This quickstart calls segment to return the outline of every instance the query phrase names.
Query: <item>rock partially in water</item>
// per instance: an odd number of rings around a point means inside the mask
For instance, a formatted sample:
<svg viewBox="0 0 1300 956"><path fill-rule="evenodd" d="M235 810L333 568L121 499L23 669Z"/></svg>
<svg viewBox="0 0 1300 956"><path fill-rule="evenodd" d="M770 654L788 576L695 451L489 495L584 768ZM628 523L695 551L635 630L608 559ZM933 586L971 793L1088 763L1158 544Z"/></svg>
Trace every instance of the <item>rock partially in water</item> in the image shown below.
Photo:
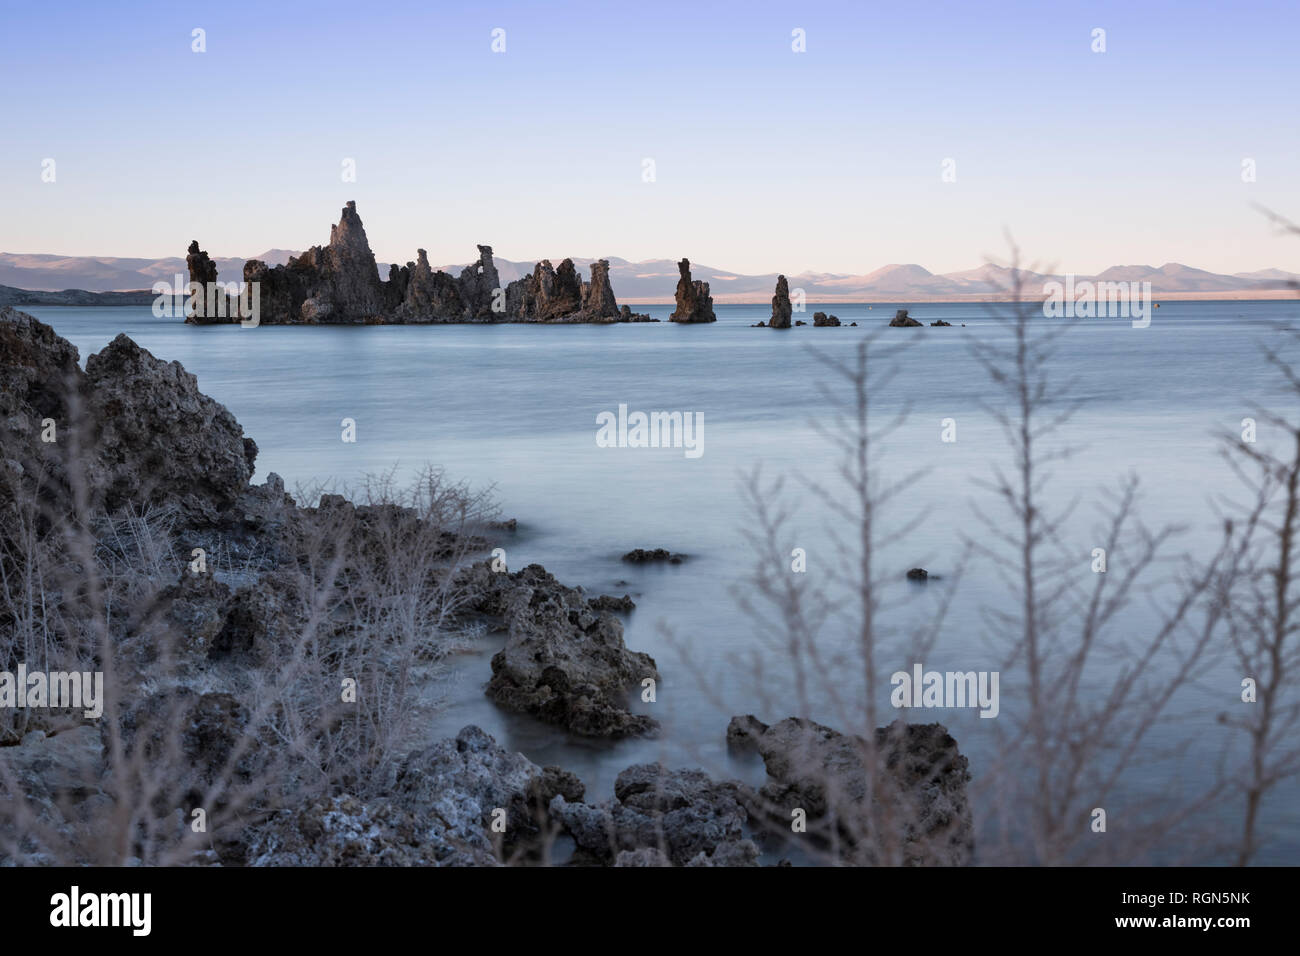
<svg viewBox="0 0 1300 956"><path fill-rule="evenodd" d="M594 862L619 865L756 865L759 850L743 833L748 818L741 785L733 781L716 782L701 770L669 770L659 763L628 766L616 779L614 800L595 805L576 803L559 796L550 803L551 816L572 836L580 851Z"/></svg>
<svg viewBox="0 0 1300 956"><path fill-rule="evenodd" d="M594 609L581 589L565 587L538 564L514 573L492 571L486 561L470 567L460 581L474 597L473 610L500 617L507 631L506 646L491 659L492 677L485 690L488 696L509 709L521 711L584 736L617 737L653 733L659 723L649 716L632 714L626 706L627 693L646 679L660 680L654 660L647 654L628 650L623 640L623 625L613 613Z"/></svg>
<svg viewBox="0 0 1300 956"><path fill-rule="evenodd" d="M217 288L218 267L195 239L187 248L186 263L190 284L197 284L200 294L194 297L187 296L185 300L187 309L186 324L226 324L240 322L239 317L225 293ZM178 296L186 290L172 290Z"/></svg>
<svg viewBox="0 0 1300 956"><path fill-rule="evenodd" d="M684 258L678 262L679 280L675 292L676 308L670 316L670 321L680 323L705 323L717 321L710 292L709 283L697 280L692 280L689 260Z"/></svg>
<svg viewBox="0 0 1300 956"><path fill-rule="evenodd" d="M628 563L637 564L664 562L675 564L680 564L688 558L686 554L673 553L664 548L651 549L642 549L638 548L624 554L620 560Z"/></svg>
<svg viewBox="0 0 1300 956"><path fill-rule="evenodd" d="M792 306L789 295L788 281L784 275L778 275L774 295L771 300L772 312L768 324L768 328L791 328Z"/></svg>
<svg viewBox="0 0 1300 956"><path fill-rule="evenodd" d="M908 310L902 309L897 311L895 316L889 323L889 327L920 327L924 324L912 318L908 314Z"/></svg>
<svg viewBox="0 0 1300 956"><path fill-rule="evenodd" d="M738 749L756 748L760 737L769 727L752 715L732 716L727 728L726 737L729 746Z"/></svg>
<svg viewBox="0 0 1300 956"><path fill-rule="evenodd" d="M899 720L874 732L876 783L873 788L872 750L863 738L843 734L804 718L787 718L763 730L756 742L770 779L759 792L755 809L781 827L788 827L793 810L802 809L808 817L810 834L827 846L838 846L841 860L854 864L965 865L971 861L974 847L973 822L965 786L970 779L966 758L959 753L956 743L941 724L911 725ZM872 821L887 821L885 833L873 831Z"/></svg>
<svg viewBox="0 0 1300 956"><path fill-rule="evenodd" d="M259 259L245 262L243 276L245 282L259 282L260 322L264 324L361 324L380 320L391 302L380 279L376 262L354 202L349 200L343 209L338 223L332 226L328 246L315 246L281 266L270 268Z"/></svg>
<svg viewBox="0 0 1300 956"><path fill-rule="evenodd" d="M630 595L624 594L621 598L607 595L603 595L590 599L589 604L595 611L608 611L625 613L634 610L636 606Z"/></svg>
<svg viewBox="0 0 1300 956"><path fill-rule="evenodd" d="M814 327L839 327L841 323L838 317L818 311L814 313L814 319L813 323Z"/></svg>

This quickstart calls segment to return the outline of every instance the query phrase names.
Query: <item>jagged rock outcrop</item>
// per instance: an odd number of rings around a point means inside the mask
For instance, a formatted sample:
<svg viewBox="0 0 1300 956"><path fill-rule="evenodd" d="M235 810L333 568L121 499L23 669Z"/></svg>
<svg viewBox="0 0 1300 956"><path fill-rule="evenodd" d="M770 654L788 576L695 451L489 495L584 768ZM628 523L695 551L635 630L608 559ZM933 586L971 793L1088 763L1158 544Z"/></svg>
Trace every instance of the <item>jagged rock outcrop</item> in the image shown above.
<svg viewBox="0 0 1300 956"><path fill-rule="evenodd" d="M188 247L186 262L191 289L196 285L201 292L197 295L190 294L188 290L172 290L178 296L186 296L183 300L186 311L186 323L191 324L227 324L241 321L236 308L232 308L230 297L216 285L218 281L218 265L210 259L207 252L200 249L198 241L194 239Z"/></svg>
<svg viewBox="0 0 1300 956"><path fill-rule="evenodd" d="M593 262L591 280L583 283L571 258L554 267L548 259L537 263L532 273L502 288L491 245L478 245L478 260L461 270L459 277L431 269L425 249L418 250L417 261L390 266L387 280L381 280L355 202L348 201L326 247L317 246L273 269L258 259L244 263L243 281L259 285L259 324L341 324L502 322L575 323L656 322L617 304L608 278L608 260ZM216 276L216 266L191 243L191 275ZM188 321L239 321L238 317L208 319L200 316Z"/></svg>
<svg viewBox="0 0 1300 956"><path fill-rule="evenodd" d="M459 278L461 297L465 304L465 319L469 321L493 321L503 312L504 298L500 299L503 307L495 314L492 307L498 298L498 292L501 288L498 274L495 265L491 246L478 245L479 260L464 269Z"/></svg>
<svg viewBox="0 0 1300 956"><path fill-rule="evenodd" d="M653 733L659 725L652 717L627 711L626 693L647 678L660 680L655 662L649 655L628 650L623 640L623 625L612 612L595 610L581 589L564 587L540 565L531 565L516 573L491 571L486 561L469 568L460 583L476 596L472 607L478 612L500 617L507 633L505 647L491 659L492 675L485 693L501 705L586 736L617 737Z"/></svg>
<svg viewBox="0 0 1300 956"><path fill-rule="evenodd" d="M516 321L547 323L569 321L581 311L583 298L582 282L571 259L565 258L557 270L548 259L537 263L532 274L509 285L506 296L507 316Z"/></svg>
<svg viewBox="0 0 1300 956"><path fill-rule="evenodd" d="M802 718L788 718L768 727L752 717L733 718L728 730L729 742L756 744L770 779L759 792L755 810L787 828L794 808L806 811L810 834L829 845L838 843L842 859L855 864L964 865L971 861L974 844L972 816L965 787L971 776L955 741L941 724L912 725L899 720L876 730L874 740L878 778L874 789L867 741ZM885 834L872 832L872 820L889 820Z"/></svg>
<svg viewBox="0 0 1300 956"><path fill-rule="evenodd" d="M582 311L594 320L606 319L619 320L621 316L609 279L609 260L600 259L591 264L591 280L583 284Z"/></svg>
<svg viewBox="0 0 1300 956"><path fill-rule="evenodd" d="M689 260L684 258L677 263L680 275L675 294L677 307L670 317L670 321L681 323L704 323L716 321L708 282L692 280Z"/></svg>
<svg viewBox="0 0 1300 956"><path fill-rule="evenodd" d="M223 405L201 393L196 378L177 362L162 362L122 333L102 350L88 358L86 365L87 413L94 429L90 467L93 484L107 510L113 511L127 504L174 503L191 517L214 520L218 512L232 505L248 485L256 454L256 444L244 437L240 425Z"/></svg>
<svg viewBox="0 0 1300 956"><path fill-rule="evenodd" d="M839 327L841 324L840 320L834 315L828 315L820 311L814 313L813 327Z"/></svg>
<svg viewBox="0 0 1300 956"><path fill-rule="evenodd" d="M400 322L418 323L455 322L464 321L468 313L466 301L462 292L462 285L445 272L432 270L425 249L418 249L416 262L408 264L399 280L403 287L403 300L396 312L396 317Z"/></svg>
<svg viewBox="0 0 1300 956"><path fill-rule="evenodd" d="M758 851L753 842L745 838L743 829L748 819L741 785L733 781L715 782L701 770L669 770L660 764L642 764L629 767L617 775L614 800L595 805L577 803L558 795L550 804L551 817L572 837L580 852L593 862L618 865L739 866L757 864Z"/></svg>
<svg viewBox="0 0 1300 956"><path fill-rule="evenodd" d="M76 349L35 318L6 308L0 312L0 452L0 498L10 500L22 489L37 495L54 513L71 513L70 488L74 477L84 482L89 505L113 512L127 505L170 504L188 519L211 521L247 488L257 450L225 407L200 392L195 377L176 362L162 362L122 334L87 360L85 373L79 369ZM74 475L69 474L67 455L74 446L82 450ZM46 432L53 440L41 441Z"/></svg>
<svg viewBox="0 0 1300 956"><path fill-rule="evenodd" d="M889 327L920 327L924 324L908 316L908 309L897 310L895 317L889 323Z"/></svg>
<svg viewBox="0 0 1300 956"><path fill-rule="evenodd" d="M200 249L198 241L193 239L187 250L186 262L190 282L202 285L216 282L218 275L218 267L210 258L207 252Z"/></svg>
<svg viewBox="0 0 1300 956"><path fill-rule="evenodd" d="M388 301L364 228L353 201L349 201L343 209L338 224L332 226L328 245L313 247L284 266L269 267L259 260L251 260L244 265L244 282L260 282L260 322L267 324L352 324L382 321Z"/></svg>
<svg viewBox="0 0 1300 956"><path fill-rule="evenodd" d="M772 299L772 313L768 324L769 328L791 328L792 306L790 301L788 283L785 275L779 275L776 283L774 295Z"/></svg>

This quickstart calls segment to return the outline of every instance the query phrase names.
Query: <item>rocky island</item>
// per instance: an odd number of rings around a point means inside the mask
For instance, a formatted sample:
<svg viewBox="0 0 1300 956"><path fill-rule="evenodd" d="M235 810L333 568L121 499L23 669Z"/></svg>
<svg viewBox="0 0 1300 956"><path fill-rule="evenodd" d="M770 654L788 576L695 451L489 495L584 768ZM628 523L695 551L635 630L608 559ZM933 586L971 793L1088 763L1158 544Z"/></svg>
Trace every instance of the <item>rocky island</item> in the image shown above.
<svg viewBox="0 0 1300 956"><path fill-rule="evenodd" d="M418 249L416 261L390 267L388 278L382 280L354 201L347 202L326 246L316 246L274 268L259 260L248 260L243 269L243 282L259 286L259 324L319 324L576 323L602 324L657 321L617 304L610 282L608 260L593 262L589 282L581 279L571 259L566 258L556 268L548 259L537 263L532 274L501 286L491 246L478 245L479 259L456 276L431 269L425 249ZM216 280L217 268L195 240L188 249L187 262L190 282L206 289ZM185 320L193 325L238 322L232 310L198 308Z"/></svg>

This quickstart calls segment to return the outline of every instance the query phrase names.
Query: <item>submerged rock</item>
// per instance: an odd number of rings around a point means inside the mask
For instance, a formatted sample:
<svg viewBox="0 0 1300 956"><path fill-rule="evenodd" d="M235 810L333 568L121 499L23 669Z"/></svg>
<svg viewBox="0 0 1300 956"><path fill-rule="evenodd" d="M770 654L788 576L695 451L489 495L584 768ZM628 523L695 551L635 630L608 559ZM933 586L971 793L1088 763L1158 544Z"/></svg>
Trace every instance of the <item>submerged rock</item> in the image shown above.
<svg viewBox="0 0 1300 956"><path fill-rule="evenodd" d="M670 321L680 323L704 323L716 321L708 282L691 279L690 264L688 259L684 258L678 262L679 278L675 293L676 308L670 317Z"/></svg>

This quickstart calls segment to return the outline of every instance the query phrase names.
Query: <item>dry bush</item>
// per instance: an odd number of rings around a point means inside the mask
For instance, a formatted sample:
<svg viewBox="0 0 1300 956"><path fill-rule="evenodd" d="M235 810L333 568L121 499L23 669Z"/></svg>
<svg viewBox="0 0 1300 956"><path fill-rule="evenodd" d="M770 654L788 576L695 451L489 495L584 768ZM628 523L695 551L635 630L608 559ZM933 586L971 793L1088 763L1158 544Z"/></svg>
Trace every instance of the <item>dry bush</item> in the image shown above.
<svg viewBox="0 0 1300 956"><path fill-rule="evenodd" d="M0 567L0 667L103 672L106 698L102 719L91 722L75 711L5 710L5 742L14 743L33 728L52 734L45 742L0 750L0 860L19 863L169 864L239 858L248 827L275 809L345 792L362 797L383 787L397 758L415 742L436 700L442 658L461 644L454 619L465 597L455 584L456 571L485 546L480 533L493 514L491 501L427 468L405 487L390 473L363 484L356 507L337 496L322 496L314 508L287 507L280 532L291 561L277 566L224 552L217 536L205 573L190 570L190 531L167 503L108 515L95 511L75 439L62 450L73 506L64 512L32 492L31 473L7 486L12 521ZM39 754L76 740L78 749L66 766L42 764ZM355 681L355 703L343 699L344 680ZM194 822L196 808L207 815L203 829Z"/></svg>

